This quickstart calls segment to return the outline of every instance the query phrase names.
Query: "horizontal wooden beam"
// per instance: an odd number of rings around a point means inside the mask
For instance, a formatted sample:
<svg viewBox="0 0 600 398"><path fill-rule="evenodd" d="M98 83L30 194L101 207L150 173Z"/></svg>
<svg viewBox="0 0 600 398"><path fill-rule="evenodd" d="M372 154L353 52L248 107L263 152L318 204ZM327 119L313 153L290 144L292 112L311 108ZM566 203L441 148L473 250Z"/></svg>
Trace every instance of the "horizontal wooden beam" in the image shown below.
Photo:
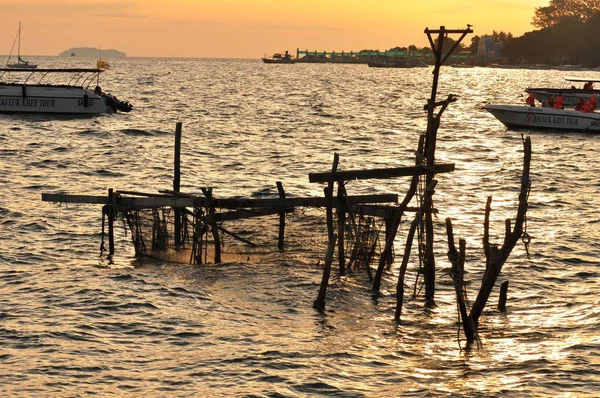
<svg viewBox="0 0 600 398"><path fill-rule="evenodd" d="M398 177L420 175L427 174L428 170L425 166L420 165L418 166L413 166L394 168L375 169L365 170L354 170L330 172L316 173L309 173L309 182L314 183L321 183L335 181L346 181L362 179L386 179ZM435 174L453 172L455 168L455 164L436 164L433 173Z"/></svg>
<svg viewBox="0 0 600 398"><path fill-rule="evenodd" d="M212 203L216 208L238 209L247 208L261 208L284 209L299 207L326 207L326 201L325 197L307 197L303 198L291 198L281 199L277 198L267 199L252 199L236 198L214 199ZM206 198L176 197L136 197L114 196L117 205L130 208L187 207L205 207L209 204ZM41 201L64 203L95 204L109 204L109 196L76 195L60 194L50 194L44 193ZM351 204L381 203L398 203L398 194L380 194L378 195L361 195L348 197ZM336 199L333 206L337 205Z"/></svg>

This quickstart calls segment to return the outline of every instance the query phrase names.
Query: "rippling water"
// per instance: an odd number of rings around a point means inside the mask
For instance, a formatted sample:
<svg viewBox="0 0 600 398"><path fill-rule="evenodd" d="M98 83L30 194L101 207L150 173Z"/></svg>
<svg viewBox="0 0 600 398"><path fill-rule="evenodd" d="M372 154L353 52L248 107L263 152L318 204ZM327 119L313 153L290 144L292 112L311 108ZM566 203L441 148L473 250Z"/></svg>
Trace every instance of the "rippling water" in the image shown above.
<svg viewBox="0 0 600 398"><path fill-rule="evenodd" d="M265 65L255 60L127 59L113 61L101 84L104 90L136 105L132 113L77 119L0 115L0 331L0 390L4 396L203 396L210 395L293 396L327 395L352 396L592 396L600 392L599 205L600 178L596 170L598 135L531 132L533 155L528 233L533 236L529 260L522 245L515 248L500 277L510 281L508 312L495 311L496 289L480 322L481 348L461 351L453 290L449 276L443 219L453 217L456 236L467 239L468 292L475 297L484 265L481 241L486 196L493 195L492 239L501 240L504 219L515 215L522 160L521 133L509 131L481 108L485 103L523 103L522 90L529 85L563 85L564 73L557 70L443 69L439 98L451 93L461 98L446 111L439 134L438 161L456 163L456 172L440 176L434 201L437 208L437 309L424 310L422 296L405 303L401 325L393 325L397 263L385 277L381 296L372 298L366 275L333 276L324 316L310 308L320 284L322 251L319 245L267 256L261 261L191 266L135 257L129 236L119 231L114 265L99 257L101 213L97 206L41 203L41 192L105 194L107 189L150 191L172 187L172 151L175 122L183 121L182 191L195 192L212 185L216 196L276 196L275 180L282 181L290 195L322 195L322 185L308 183L307 173L329 170L334 151L341 155L341 169L412 165L418 135L427 125L422 107L430 93L431 69L375 69L360 65ZM407 180L350 182L350 193L405 193ZM35 61L43 66L89 66L95 60L47 58ZM412 292L417 264L411 261L406 281ZM404 223L395 244L402 249L408 224ZM590 72L571 72L586 77Z"/></svg>

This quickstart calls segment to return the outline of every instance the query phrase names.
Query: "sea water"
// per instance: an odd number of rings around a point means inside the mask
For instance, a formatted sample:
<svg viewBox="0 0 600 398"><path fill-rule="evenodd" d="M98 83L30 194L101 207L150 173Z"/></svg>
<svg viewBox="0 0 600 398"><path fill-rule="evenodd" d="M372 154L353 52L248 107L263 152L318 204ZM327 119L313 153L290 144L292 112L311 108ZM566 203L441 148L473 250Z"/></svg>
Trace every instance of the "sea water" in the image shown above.
<svg viewBox="0 0 600 398"><path fill-rule="evenodd" d="M459 99L445 111L438 135L437 162L456 164L454 173L439 175L434 201L436 209L436 309L424 309L423 292L413 298L418 262L413 251L406 278L407 293L400 324L393 323L399 256L383 280L381 294L374 297L364 271L341 277L333 272L324 314L312 309L321 278L324 252L318 245L277 253L276 230L262 231L273 239L260 260L193 266L135 257L129 234L119 226L116 230L117 250L113 264L100 255L101 209L97 206L41 202L41 193L105 195L108 188L152 192L172 187L175 122L182 121L182 191L199 194L201 187L214 187L214 196L277 197L276 181L281 181L290 196L322 196L323 184L309 184L308 173L330 170L334 152L340 154L340 170L411 166L419 135L427 128L423 106L431 93L432 68L382 69L358 65L309 64L266 65L257 60L115 58L99 82L104 91L135 104L132 113L80 118L16 115L0 115L0 393L6 396L595 396L600 390L600 280L598 135L563 132L509 131L482 108L485 104L524 103L523 90L528 86L564 86L564 71L481 68L442 68L438 100L455 93ZM477 293L485 263L482 247L484 209L487 197L492 195L491 242L502 243L505 218L515 218L523 159L522 133L531 137L533 150L527 233L533 237L527 251L522 243L513 250L498 279L510 281L506 313L496 311L497 287L480 320L479 344L467 350L457 320L455 297L450 276L444 220L452 217L455 236L467 240L467 291L471 301ZM349 194L406 193L406 178L349 182ZM93 67L94 58L36 58L39 67ZM395 243L397 254L402 252L411 215L406 216ZM569 72L584 77L598 72Z"/></svg>

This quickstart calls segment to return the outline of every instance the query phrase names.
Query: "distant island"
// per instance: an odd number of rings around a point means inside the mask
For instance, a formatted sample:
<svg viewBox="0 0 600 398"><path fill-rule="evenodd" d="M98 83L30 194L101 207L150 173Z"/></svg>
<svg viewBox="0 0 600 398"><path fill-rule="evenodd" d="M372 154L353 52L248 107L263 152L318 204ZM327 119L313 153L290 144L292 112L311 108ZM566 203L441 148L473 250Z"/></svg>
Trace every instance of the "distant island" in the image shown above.
<svg viewBox="0 0 600 398"><path fill-rule="evenodd" d="M59 54L60 57L68 57L72 56L85 57L100 57L99 56L106 58L119 58L126 57L125 53L117 50L111 49L105 49L99 50L98 48L86 47L79 47L75 48L71 48L64 51Z"/></svg>

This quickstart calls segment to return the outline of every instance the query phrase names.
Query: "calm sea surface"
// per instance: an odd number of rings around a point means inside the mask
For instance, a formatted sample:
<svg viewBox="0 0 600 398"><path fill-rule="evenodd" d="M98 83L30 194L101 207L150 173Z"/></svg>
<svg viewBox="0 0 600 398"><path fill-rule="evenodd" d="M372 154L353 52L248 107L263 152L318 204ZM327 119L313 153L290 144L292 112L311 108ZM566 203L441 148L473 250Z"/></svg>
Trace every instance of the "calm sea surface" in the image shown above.
<svg viewBox="0 0 600 398"><path fill-rule="evenodd" d="M407 295L400 325L393 323L399 258L385 277L381 296L373 299L365 272L342 277L333 274L324 315L312 309L322 273L322 244L312 244L315 236L325 237L324 225L296 215L289 228L307 236L306 242L278 255L276 248L276 216L251 235L265 242L260 260L193 266L135 257L129 234L119 227L114 265L99 256L101 216L100 206L42 203L42 192L105 195L108 188L151 192L171 188L175 122L183 121L182 190L195 193L211 185L216 196L276 197L275 181L282 181L290 196L322 196L323 185L309 183L307 173L329 170L334 152L341 154L340 169L408 166L426 122L423 106L430 93L431 69L376 69L361 65L266 65L257 60L128 59L111 61L112 69L102 76L101 87L136 106L132 113L79 119L0 115L0 396L320 396L600 396L600 177L597 171L600 136L571 133L524 132L533 139L532 184L527 231L533 237L528 256L522 243L516 247L499 277L510 282L506 314L495 311L498 293L496 288L481 319L480 346L466 351L457 322L454 292L448 272L444 218L452 217L456 236L467 239L468 297L475 299L484 264L481 242L486 197L493 195L492 240L501 242L504 218L515 217L523 154L520 132L509 131L481 107L487 103L523 103L522 90L529 85L564 86L564 74L599 77L599 72L564 72L556 70L442 69L439 99L451 93L460 97L446 112L439 132L438 161L456 164L456 172L439 176L434 202L439 211L436 221L437 309L425 310L422 296ZM400 179L348 183L349 193L405 193L409 181ZM32 58L46 67L94 66L94 59ZM417 264L413 254L405 282L412 294ZM411 215L407 216L396 242L396 252L401 253Z"/></svg>

